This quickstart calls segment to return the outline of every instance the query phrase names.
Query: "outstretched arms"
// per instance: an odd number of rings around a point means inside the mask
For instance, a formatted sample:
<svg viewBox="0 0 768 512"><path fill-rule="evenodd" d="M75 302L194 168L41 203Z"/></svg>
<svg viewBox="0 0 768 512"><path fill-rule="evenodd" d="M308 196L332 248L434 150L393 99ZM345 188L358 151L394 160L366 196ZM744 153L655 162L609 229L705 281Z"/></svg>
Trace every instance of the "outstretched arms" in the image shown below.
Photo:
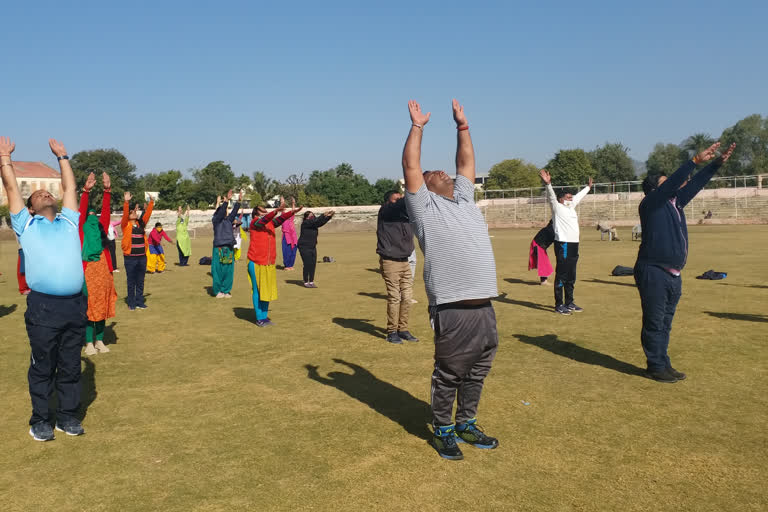
<svg viewBox="0 0 768 512"><path fill-rule="evenodd" d="M416 193L424 182L420 163L422 138L424 126L428 123L431 113L423 114L419 105L416 101L410 100L408 103L409 112L412 123L403 151L402 164L406 190L412 193Z"/></svg>
<svg viewBox="0 0 768 512"><path fill-rule="evenodd" d="M555 212L558 204L557 198L553 189L551 185L551 177L549 172L545 169L541 169L539 173L540 176L545 185L546 189L547 198L550 204L553 213Z"/></svg>
<svg viewBox="0 0 768 512"><path fill-rule="evenodd" d="M72 210L77 210L76 182L75 177L69 162L66 149L62 143L54 139L49 139L49 145L52 152L58 159L61 173L61 182L63 198L62 199L62 207Z"/></svg>
<svg viewBox="0 0 768 512"><path fill-rule="evenodd" d="M732 143L724 153L704 168L697 172L686 186L679 190L677 196L677 200L680 207L687 205L712 178L719 168L729 159L735 148L736 144ZM701 159L698 159L699 155L697 157L698 161L705 161L704 158L709 155L703 155Z"/></svg>
<svg viewBox="0 0 768 512"><path fill-rule="evenodd" d="M463 106L454 98L452 104L454 121L456 122L457 134L456 166L457 174L466 177L473 185L475 181L475 157L467 120L465 115Z"/></svg>
<svg viewBox="0 0 768 512"><path fill-rule="evenodd" d="M11 141L9 137L0 137L0 172L2 176L2 181L8 198L10 213L15 214L22 210L25 206L16 179L15 171L12 165L11 153L15 150L15 143Z"/></svg>
<svg viewBox="0 0 768 512"><path fill-rule="evenodd" d="M580 191L575 195L573 196L572 203L572 207L576 207L580 202L589 192L592 189L593 181L592 177L589 177L588 181L588 185Z"/></svg>

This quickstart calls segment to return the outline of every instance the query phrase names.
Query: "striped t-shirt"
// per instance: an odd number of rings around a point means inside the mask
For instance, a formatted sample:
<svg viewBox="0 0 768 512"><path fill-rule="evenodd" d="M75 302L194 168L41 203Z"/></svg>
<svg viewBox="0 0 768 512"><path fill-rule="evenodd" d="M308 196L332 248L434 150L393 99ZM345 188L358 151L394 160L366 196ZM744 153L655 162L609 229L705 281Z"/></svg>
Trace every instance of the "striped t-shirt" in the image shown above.
<svg viewBox="0 0 768 512"><path fill-rule="evenodd" d="M433 306L465 300L490 298L498 296L495 261L486 223L481 212L474 202L474 186L465 176L458 175L455 182L453 200L444 197L429 191L424 183L416 193L406 192L406 203L414 233L424 254L424 279L429 305Z"/></svg>

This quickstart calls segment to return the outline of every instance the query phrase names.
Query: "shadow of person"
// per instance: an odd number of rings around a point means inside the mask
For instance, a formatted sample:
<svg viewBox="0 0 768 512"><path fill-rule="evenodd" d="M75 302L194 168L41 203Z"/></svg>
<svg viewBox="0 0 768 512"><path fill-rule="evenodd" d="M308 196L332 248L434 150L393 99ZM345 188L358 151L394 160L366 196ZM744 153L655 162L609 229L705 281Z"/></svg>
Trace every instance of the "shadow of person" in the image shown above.
<svg viewBox="0 0 768 512"><path fill-rule="evenodd" d="M736 320L758 322L768 322L768 315L758 314L731 313L723 312L715 312L705 311L705 313L709 315L714 317L723 319Z"/></svg>
<svg viewBox="0 0 768 512"><path fill-rule="evenodd" d="M304 287L304 281L295 279L291 279L293 280L286 280L285 282L288 284L292 284Z"/></svg>
<svg viewBox="0 0 768 512"><path fill-rule="evenodd" d="M382 273L381 269L377 268L367 268L366 270L370 272L377 273L377 274L381 274Z"/></svg>
<svg viewBox="0 0 768 512"><path fill-rule="evenodd" d="M105 345L113 344L117 344L118 338L114 329L118 322L111 322L111 324L105 326L104 333L104 337L103 341Z"/></svg>
<svg viewBox="0 0 768 512"><path fill-rule="evenodd" d="M611 356L583 347L571 342L558 340L556 335L552 334L534 337L522 334L514 334L513 336L523 343L539 347L552 353L582 363L600 366L612 370L630 375L644 376L644 370L634 365L616 359Z"/></svg>
<svg viewBox="0 0 768 512"><path fill-rule="evenodd" d="M368 319L359 319L335 317L332 322L345 328L356 330L380 338L386 339L387 329L372 325Z"/></svg>
<svg viewBox="0 0 768 512"><path fill-rule="evenodd" d="M589 282L601 284L607 284L631 287L635 288L636 284L632 281L633 282L627 282L613 281L597 279L591 279L587 280L583 280L583 282Z"/></svg>
<svg viewBox="0 0 768 512"><path fill-rule="evenodd" d="M203 288L205 289L208 295L212 297L216 295L213 293L213 286L204 286Z"/></svg>
<svg viewBox="0 0 768 512"><path fill-rule="evenodd" d="M82 357L81 360L85 365L81 373L81 390L80 421L84 420L87 414L87 411L90 406L96 399L98 394L96 389L95 376L96 371L94 363L87 358Z"/></svg>
<svg viewBox="0 0 768 512"><path fill-rule="evenodd" d="M247 321L251 323L256 324L256 316L255 312L253 308L239 307L234 307L233 310L234 316L239 319Z"/></svg>
<svg viewBox="0 0 768 512"><path fill-rule="evenodd" d="M347 366L355 373L331 372L324 378L318 372L318 366L309 364L304 365L308 372L308 378L337 389L371 408L380 414L399 424L410 434L428 441L431 437L431 433L427 427L431 412L430 405L407 392L389 383L379 379L369 371L359 365L339 359L332 359L336 363Z"/></svg>
<svg viewBox="0 0 768 512"><path fill-rule="evenodd" d="M516 305L549 312L553 311L553 307L545 306L540 304L508 298L508 294L504 292L497 297L492 299L493 300L499 302Z"/></svg>
<svg viewBox="0 0 768 512"><path fill-rule="evenodd" d="M388 298L387 295L377 292L358 292L358 295L363 296L365 296L376 299L381 299L385 300Z"/></svg>
<svg viewBox="0 0 768 512"><path fill-rule="evenodd" d="M18 308L18 304L13 304L9 306L3 306L5 305L0 306L0 317L6 316L12 313Z"/></svg>
<svg viewBox="0 0 768 512"><path fill-rule="evenodd" d="M539 281L526 281L521 279L515 278L505 278L504 281L505 281L512 284L525 284L531 286L541 286L541 282Z"/></svg>

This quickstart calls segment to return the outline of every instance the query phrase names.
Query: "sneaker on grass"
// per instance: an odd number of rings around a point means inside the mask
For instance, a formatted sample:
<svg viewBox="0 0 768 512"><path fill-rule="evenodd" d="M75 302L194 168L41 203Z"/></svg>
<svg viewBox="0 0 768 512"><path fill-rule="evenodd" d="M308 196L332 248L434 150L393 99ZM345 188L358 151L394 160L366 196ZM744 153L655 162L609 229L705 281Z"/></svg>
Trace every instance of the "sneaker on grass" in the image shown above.
<svg viewBox="0 0 768 512"><path fill-rule="evenodd" d="M84 434L85 432L81 424L78 420L72 418L59 422L58 420L55 426L56 430L61 431L71 436L78 436Z"/></svg>
<svg viewBox="0 0 768 512"><path fill-rule="evenodd" d="M91 342L87 343L86 342L84 353L89 356L96 355L98 351L94 348L94 344Z"/></svg>
<svg viewBox="0 0 768 512"><path fill-rule="evenodd" d="M35 423L30 427L29 434L37 441L49 441L55 439L53 430L51 426L48 422L44 421L40 421Z"/></svg>
<svg viewBox="0 0 768 512"><path fill-rule="evenodd" d="M441 457L451 460L463 460L463 454L457 444L457 439L454 425L437 427L432 438L432 444L433 446Z"/></svg>
<svg viewBox="0 0 768 512"><path fill-rule="evenodd" d="M389 343L396 344L402 344L402 340L400 336L399 336L397 332L387 333L387 338L386 338Z"/></svg>
<svg viewBox="0 0 768 512"><path fill-rule="evenodd" d="M478 448L485 449L495 449L499 444L497 439L486 435L482 431L477 425L476 418L474 418L463 424L456 425L457 442L470 444Z"/></svg>
<svg viewBox="0 0 768 512"><path fill-rule="evenodd" d="M578 306L573 303L571 303L566 306L569 311L574 312L582 312L583 310L584 309Z"/></svg>
<svg viewBox="0 0 768 512"><path fill-rule="evenodd" d="M570 315L571 311L567 306L563 305L559 305L557 306L556 306L554 311L557 313L564 315Z"/></svg>
<svg viewBox="0 0 768 512"><path fill-rule="evenodd" d="M96 350L101 353L105 353L111 351L105 345L102 340L96 340L93 345Z"/></svg>
<svg viewBox="0 0 768 512"><path fill-rule="evenodd" d="M414 342L418 342L419 340L408 331L398 331L396 334L403 340Z"/></svg>

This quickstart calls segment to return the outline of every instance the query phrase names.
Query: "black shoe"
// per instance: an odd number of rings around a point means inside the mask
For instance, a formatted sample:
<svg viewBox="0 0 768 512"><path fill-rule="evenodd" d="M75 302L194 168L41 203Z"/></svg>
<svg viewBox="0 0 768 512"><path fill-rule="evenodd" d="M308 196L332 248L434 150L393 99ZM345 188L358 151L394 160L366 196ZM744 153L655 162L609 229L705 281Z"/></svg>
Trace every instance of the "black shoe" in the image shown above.
<svg viewBox="0 0 768 512"><path fill-rule="evenodd" d="M408 331L398 331L396 334L403 340L414 342L418 342L420 340L414 336Z"/></svg>
<svg viewBox="0 0 768 512"><path fill-rule="evenodd" d="M560 305L556 306L554 311L557 313L564 315L569 315L571 314L571 310L567 307L564 305Z"/></svg>
<svg viewBox="0 0 768 512"><path fill-rule="evenodd" d="M55 439L53 430L51 426L48 422L42 420L35 423L30 427L29 434L37 441L49 441Z"/></svg>
<svg viewBox="0 0 768 512"><path fill-rule="evenodd" d="M386 338L389 343L398 344L402 344L402 340L398 334L399 333L393 332L392 333L388 333L387 338Z"/></svg>
<svg viewBox="0 0 768 512"><path fill-rule="evenodd" d="M566 307L569 311L574 312L582 312L583 310L584 309L578 306L573 303L571 303L566 306Z"/></svg>
<svg viewBox="0 0 768 512"><path fill-rule="evenodd" d="M136 308L137 309L143 310L148 309L148 306L145 304L140 304L142 305L137 305Z"/></svg>
<svg viewBox="0 0 768 512"><path fill-rule="evenodd" d="M455 430L453 425L436 428L431 443L441 457L451 460L463 460L463 455L457 444L457 440Z"/></svg>
<svg viewBox="0 0 768 512"><path fill-rule="evenodd" d="M473 418L464 424L456 426L456 431L457 441L467 443L482 449L495 449L499 444L497 439L486 435L482 431L476 424L476 419Z"/></svg>
<svg viewBox="0 0 768 512"><path fill-rule="evenodd" d="M83 435L85 432L81 424L78 420L74 419L69 419L62 422L57 421L56 426L56 430L61 431L71 436L76 436Z"/></svg>
<svg viewBox="0 0 768 512"><path fill-rule="evenodd" d="M666 369L668 370L667 371L678 380L685 380L687 376L686 377L686 373L680 372L671 367L670 367Z"/></svg>
<svg viewBox="0 0 768 512"><path fill-rule="evenodd" d="M674 376L669 370L665 369L657 371L646 370L645 375L647 377L658 382L667 383L676 383L679 379Z"/></svg>

